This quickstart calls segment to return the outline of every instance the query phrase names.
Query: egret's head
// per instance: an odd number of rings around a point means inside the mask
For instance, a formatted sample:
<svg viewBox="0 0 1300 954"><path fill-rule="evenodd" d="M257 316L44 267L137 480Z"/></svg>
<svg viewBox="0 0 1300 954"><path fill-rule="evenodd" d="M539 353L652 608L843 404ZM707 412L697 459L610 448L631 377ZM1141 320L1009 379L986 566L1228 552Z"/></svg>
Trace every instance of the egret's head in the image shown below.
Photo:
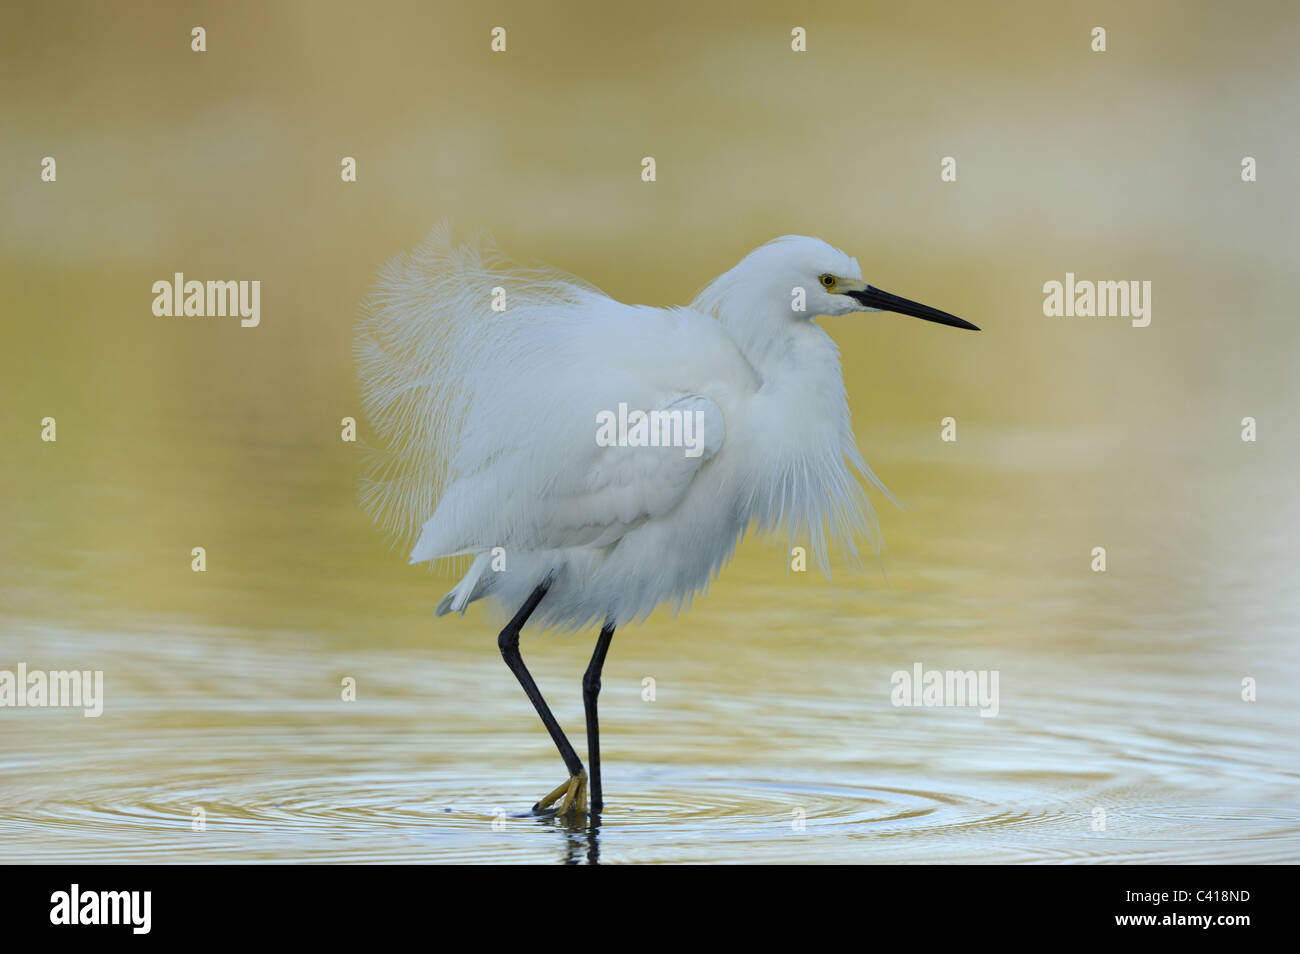
<svg viewBox="0 0 1300 954"><path fill-rule="evenodd" d="M882 291L864 282L858 261L820 239L791 235L776 239L750 253L733 271L741 270L755 282L768 286L768 294L783 296L794 319L808 319L817 315L837 316L860 311L889 311L959 328L979 330L976 326L946 312Z"/></svg>

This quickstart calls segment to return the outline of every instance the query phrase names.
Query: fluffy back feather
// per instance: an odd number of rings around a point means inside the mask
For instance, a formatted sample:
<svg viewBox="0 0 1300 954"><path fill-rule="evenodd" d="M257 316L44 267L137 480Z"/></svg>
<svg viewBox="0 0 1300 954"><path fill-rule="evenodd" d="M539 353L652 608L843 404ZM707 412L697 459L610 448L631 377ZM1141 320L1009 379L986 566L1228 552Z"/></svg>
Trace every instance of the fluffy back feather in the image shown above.
<svg viewBox="0 0 1300 954"><path fill-rule="evenodd" d="M565 308L589 302L601 293L579 279L550 269L522 267L506 259L486 236L477 233L462 245L452 245L450 223L443 222L413 252L396 257L383 268L363 308L354 345L365 413L382 444L372 451L360 492L367 512L395 538L410 543L431 513L451 479L467 416L484 386L501 386L488 367L517 352L532 328ZM493 287L508 285L509 319L491 309Z"/></svg>

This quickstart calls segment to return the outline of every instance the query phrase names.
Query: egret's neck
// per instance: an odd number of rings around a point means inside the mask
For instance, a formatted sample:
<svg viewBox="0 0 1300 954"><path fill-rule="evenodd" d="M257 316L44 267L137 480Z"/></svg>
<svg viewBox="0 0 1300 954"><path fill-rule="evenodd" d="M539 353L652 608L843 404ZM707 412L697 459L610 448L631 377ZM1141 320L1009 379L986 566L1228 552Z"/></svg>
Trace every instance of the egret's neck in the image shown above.
<svg viewBox="0 0 1300 954"><path fill-rule="evenodd" d="M759 443L762 448L780 449L787 465L798 466L808 457L824 454L838 458L844 443L853 443L838 350L833 340L812 320L769 309L766 313L733 292L712 311L757 373L761 383L754 402L762 428L781 437L779 443Z"/></svg>
<svg viewBox="0 0 1300 954"><path fill-rule="evenodd" d="M765 391L821 391L827 386L842 399L843 392L838 351L832 339L810 319L793 317L786 311L766 314L742 307L721 307L715 312L719 321L760 376Z"/></svg>
<svg viewBox="0 0 1300 954"><path fill-rule="evenodd" d="M785 321L779 332L740 343L747 358L760 375L761 381L757 399L771 425L781 426L796 445L805 437L812 449L838 448L841 438L850 438L847 403L838 350L833 340L813 321Z"/></svg>
<svg viewBox="0 0 1300 954"><path fill-rule="evenodd" d="M769 421L787 431L797 445L800 432L819 448L837 447L843 437L852 440L838 351L832 339L811 318L793 314L788 303L771 291L771 283L738 280L735 269L721 276L698 296L692 307L715 316L761 378L759 396Z"/></svg>

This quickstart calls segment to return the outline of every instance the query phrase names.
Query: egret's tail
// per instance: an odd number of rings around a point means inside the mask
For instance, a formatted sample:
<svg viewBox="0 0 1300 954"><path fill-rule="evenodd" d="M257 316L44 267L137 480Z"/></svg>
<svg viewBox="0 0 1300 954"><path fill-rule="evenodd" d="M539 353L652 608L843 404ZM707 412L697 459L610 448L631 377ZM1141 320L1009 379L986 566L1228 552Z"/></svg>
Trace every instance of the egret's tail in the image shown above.
<svg viewBox="0 0 1300 954"><path fill-rule="evenodd" d="M485 576L491 560L491 553L481 553L474 561L465 575L455 587L442 598L435 610L435 616L442 616L453 611L463 614L468 604L478 599L485 594L489 577Z"/></svg>

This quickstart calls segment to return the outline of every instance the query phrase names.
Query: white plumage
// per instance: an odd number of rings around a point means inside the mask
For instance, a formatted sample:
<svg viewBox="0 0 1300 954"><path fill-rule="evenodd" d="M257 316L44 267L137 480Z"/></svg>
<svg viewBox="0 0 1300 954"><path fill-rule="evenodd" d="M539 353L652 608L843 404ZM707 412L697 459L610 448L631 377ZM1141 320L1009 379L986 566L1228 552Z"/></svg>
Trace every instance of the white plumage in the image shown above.
<svg viewBox="0 0 1300 954"><path fill-rule="evenodd" d="M412 563L470 554L469 571L436 608L439 615L491 596L512 614L547 577L553 581L534 618L565 629L640 619L665 600L679 606L708 585L750 526L784 532L791 544L807 544L827 575L830 543L856 563L859 536L878 546L875 518L860 479L885 490L861 457L852 433L837 348L812 316L872 310L869 293L856 260L818 239L790 235L763 245L704 289L688 308L626 306L572 276L508 263L483 239L456 246L444 225L411 255L397 258L383 270L359 328L357 350L366 413L383 444L362 492L368 508L385 527L413 543ZM697 457L678 446L600 446L597 417L620 407L699 414L703 441ZM504 289L506 311L493 311L494 289Z"/></svg>

